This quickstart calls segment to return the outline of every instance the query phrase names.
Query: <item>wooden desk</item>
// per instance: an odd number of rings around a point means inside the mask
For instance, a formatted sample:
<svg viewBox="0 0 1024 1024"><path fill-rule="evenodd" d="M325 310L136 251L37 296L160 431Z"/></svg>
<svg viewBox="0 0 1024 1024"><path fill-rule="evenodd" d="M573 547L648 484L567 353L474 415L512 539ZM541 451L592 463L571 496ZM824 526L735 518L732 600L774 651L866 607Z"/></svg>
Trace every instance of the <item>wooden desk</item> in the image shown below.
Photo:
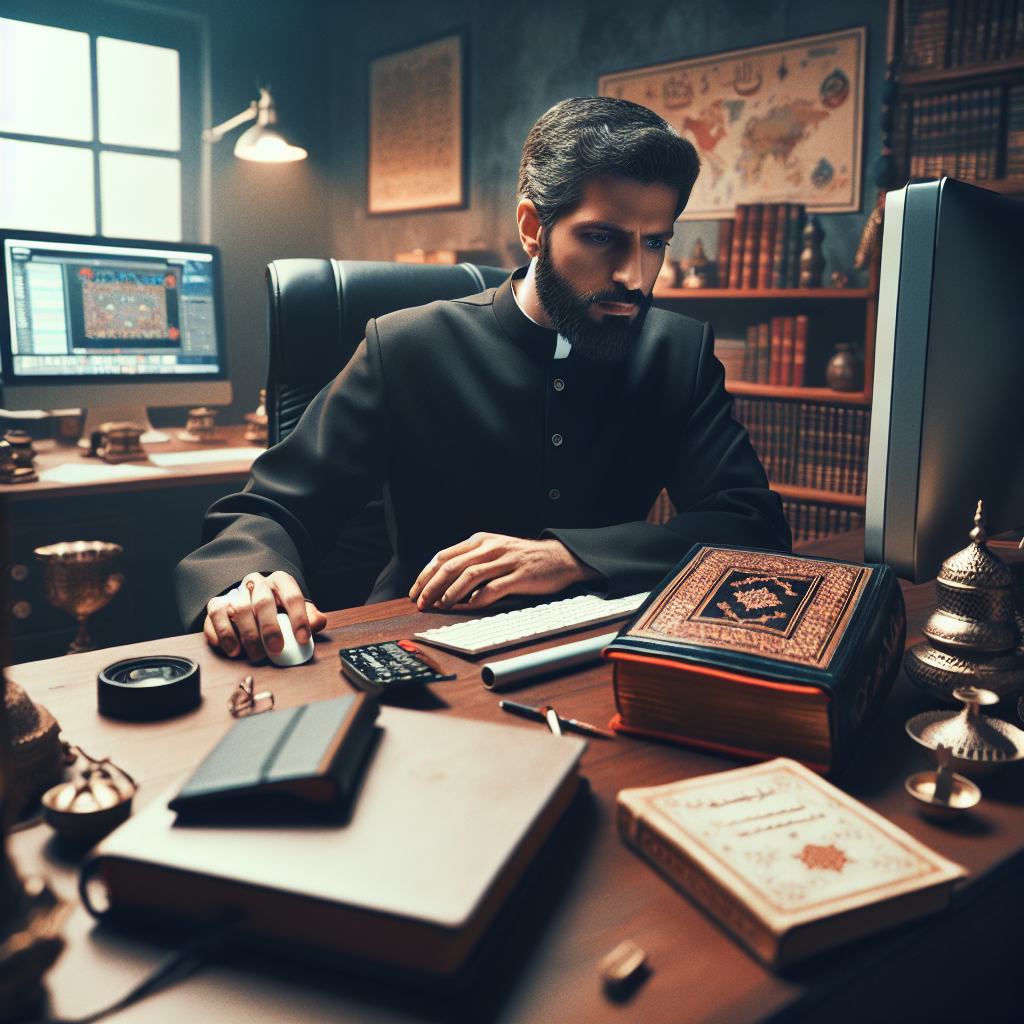
<svg viewBox="0 0 1024 1024"><path fill-rule="evenodd" d="M12 661L21 662L62 655L78 629L73 619L47 604L43 587L43 567L32 554L36 547L61 541L102 540L118 543L125 549L118 568L126 577L126 584L110 604L90 618L90 630L97 644L106 646L175 635L182 629L171 589L166 584L176 563L198 546L203 515L214 501L241 488L249 477L249 462L236 461L168 467L160 476L75 484L40 481L16 486L0 485L0 496L9 507L12 559L5 571L9 574L7 614L12 636ZM221 442L199 445L179 441L173 429L171 442L143 446L152 453L246 446L243 425L223 428ZM36 441L38 472L68 463L80 464L98 461L81 459L78 448L49 441Z"/></svg>
<svg viewBox="0 0 1024 1024"><path fill-rule="evenodd" d="M593 805L535 893L518 926L503 940L496 964L473 991L457 999L423 995L289 962L234 955L117 1017L121 1021L327 1022L512 1021L761 1022L988 1022L1015 1020L1024 902L1024 779L1018 767L982 784L985 798L971 818L956 827L934 825L916 814L903 790L904 778L927 762L902 729L907 717L931 705L902 675L841 785L933 848L971 869L949 914L847 947L781 977L766 970L616 837L613 818L615 793L624 786L651 785L735 766L736 762L638 739L592 740L581 767L594 792ZM8 675L57 716L67 736L95 756L110 755L141 781L137 804L142 807L202 758L231 724L224 703L246 668L208 650L199 634L11 668ZM68 926L69 947L50 975L54 1014L77 1017L107 1003L142 977L167 948L151 936L133 936L94 924L80 908ZM100 719L95 710L95 678L98 668L130 652L187 654L202 664L204 703L192 714L164 723L129 725ZM272 688L280 708L347 692L337 668L337 647L403 636L452 617L418 614L405 600L332 613L313 662L287 671L264 665L253 670L260 688ZM602 665L520 690L513 698L534 704L550 700L564 714L603 723L614 713L610 666ZM541 727L503 714L480 682L479 664L440 652L435 656L459 678L433 687L429 712L498 721L523 730ZM596 965L602 955L627 936L646 949L654 972L625 1005L610 1003L599 988ZM44 825L11 836L11 851L24 870L45 870L60 891L75 900L75 862L66 860ZM932 600L932 587L906 588L911 639L916 640ZM815 553L852 554L857 538L842 537L813 545Z"/></svg>

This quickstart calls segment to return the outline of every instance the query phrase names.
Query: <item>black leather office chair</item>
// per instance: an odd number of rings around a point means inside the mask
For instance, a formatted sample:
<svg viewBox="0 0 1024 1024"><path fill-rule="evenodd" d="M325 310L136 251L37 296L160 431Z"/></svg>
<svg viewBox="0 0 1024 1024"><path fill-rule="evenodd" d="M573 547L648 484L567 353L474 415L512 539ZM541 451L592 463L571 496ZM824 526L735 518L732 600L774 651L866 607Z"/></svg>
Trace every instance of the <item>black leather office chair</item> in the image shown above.
<svg viewBox="0 0 1024 1024"><path fill-rule="evenodd" d="M367 321L387 313L441 299L453 299L476 293L504 282L510 271L464 263L456 265L417 264L313 259L284 259L269 263L266 273L268 300L268 369L266 397L270 446L290 435L309 403L344 367L364 337ZM346 525L335 549L308 582L314 599L322 610L364 604L376 579L391 558L392 550L384 518L383 501L378 498Z"/></svg>

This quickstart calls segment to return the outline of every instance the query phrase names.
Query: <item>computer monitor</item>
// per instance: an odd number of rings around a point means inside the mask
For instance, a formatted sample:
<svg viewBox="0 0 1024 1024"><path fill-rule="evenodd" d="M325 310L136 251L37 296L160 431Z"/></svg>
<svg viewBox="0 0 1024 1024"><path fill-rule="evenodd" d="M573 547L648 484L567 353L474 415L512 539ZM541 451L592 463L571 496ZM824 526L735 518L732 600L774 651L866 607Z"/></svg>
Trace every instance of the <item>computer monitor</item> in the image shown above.
<svg viewBox="0 0 1024 1024"><path fill-rule="evenodd" d="M3 279L0 283L0 365L3 407L12 410L84 407L88 412L82 441L104 420L132 420L146 428L148 441L168 438L151 432L147 407L226 404L231 401L223 326L219 251L211 246L105 239L7 229L0 231Z"/></svg>
<svg viewBox="0 0 1024 1024"><path fill-rule="evenodd" d="M1007 197L949 178L890 192L886 198L867 482L865 559L888 563L899 576L919 584L935 577L945 559L965 546L978 500L983 500L989 535L1024 525L1024 200Z"/></svg>

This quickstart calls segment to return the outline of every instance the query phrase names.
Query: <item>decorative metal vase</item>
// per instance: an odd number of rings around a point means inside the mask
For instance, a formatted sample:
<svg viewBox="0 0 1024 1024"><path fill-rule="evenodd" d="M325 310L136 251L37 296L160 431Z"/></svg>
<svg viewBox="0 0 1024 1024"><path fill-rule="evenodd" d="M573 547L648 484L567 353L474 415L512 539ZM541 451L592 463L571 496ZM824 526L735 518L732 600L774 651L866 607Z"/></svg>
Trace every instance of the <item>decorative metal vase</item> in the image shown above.
<svg viewBox="0 0 1024 1024"><path fill-rule="evenodd" d="M36 558L45 563L44 579L46 596L51 605L74 616L79 622L79 632L66 653L79 653L96 649L86 627L88 616L108 605L124 584L124 575L110 572L114 559L122 553L121 545L98 541L77 541L53 544L35 549Z"/></svg>
<svg viewBox="0 0 1024 1024"><path fill-rule="evenodd" d="M864 365L852 344L841 342L836 344L836 352L830 359L826 369L826 380L831 389L840 392L858 392L863 390Z"/></svg>
<svg viewBox="0 0 1024 1024"><path fill-rule="evenodd" d="M976 686L993 692L1002 699L1024 691L1024 648L1015 613L1014 578L1007 565L988 548L982 506L979 501L970 545L945 561L936 581L936 607L922 631L926 639L907 651L904 662L906 676L919 687L945 703L957 703L953 691L962 686Z"/></svg>

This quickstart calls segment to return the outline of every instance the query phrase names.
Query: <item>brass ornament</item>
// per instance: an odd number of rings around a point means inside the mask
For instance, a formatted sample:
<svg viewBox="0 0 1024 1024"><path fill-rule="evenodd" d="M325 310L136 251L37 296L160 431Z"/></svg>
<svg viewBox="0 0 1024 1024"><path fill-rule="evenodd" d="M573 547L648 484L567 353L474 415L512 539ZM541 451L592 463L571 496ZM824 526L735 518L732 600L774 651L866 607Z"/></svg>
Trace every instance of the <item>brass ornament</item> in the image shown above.
<svg viewBox="0 0 1024 1024"><path fill-rule="evenodd" d="M35 549L36 558L45 563L44 583L47 600L52 606L73 616L79 621L79 632L66 653L72 654L96 649L86 626L89 616L109 604L123 586L125 579L122 574L110 572L114 559L122 553L121 545L98 541L60 542Z"/></svg>
<svg viewBox="0 0 1024 1024"><path fill-rule="evenodd" d="M89 449L81 452L83 457L98 457L108 463L115 464L130 461L146 461L149 457L142 447L140 439L144 431L142 427L132 421L111 421L101 424L98 430L92 432Z"/></svg>
<svg viewBox="0 0 1024 1024"><path fill-rule="evenodd" d="M0 443L0 483L14 485L27 483L39 480L34 464L35 453L30 435L20 430L10 430L5 433Z"/></svg>
<svg viewBox="0 0 1024 1024"><path fill-rule="evenodd" d="M245 440L251 442L261 442L265 444L268 439L268 415L266 409L266 389L260 389L260 402L255 412L245 414L244 418L247 424L244 436Z"/></svg>
<svg viewBox="0 0 1024 1024"><path fill-rule="evenodd" d="M936 581L936 607L922 631L927 639L908 650L904 661L904 670L911 681L934 697L948 704L954 703L954 689L974 684L1005 698L1024 689L1024 655L1015 610L1015 580L1007 565L988 549L982 505L979 501L970 545L945 561Z"/></svg>
<svg viewBox="0 0 1024 1024"><path fill-rule="evenodd" d="M205 443L219 440L216 425L218 410L205 407L198 407L190 410L185 429L178 434L179 440L195 443Z"/></svg>
<svg viewBox="0 0 1024 1024"><path fill-rule="evenodd" d="M1009 764L1024 758L1024 731L1003 720L981 714L980 708L998 703L999 697L991 691L971 685L955 689L953 696L965 706L961 711L932 711L913 716L906 724L906 731L913 740L934 754L942 747L951 750L950 767L969 777L977 778L993 774Z"/></svg>

